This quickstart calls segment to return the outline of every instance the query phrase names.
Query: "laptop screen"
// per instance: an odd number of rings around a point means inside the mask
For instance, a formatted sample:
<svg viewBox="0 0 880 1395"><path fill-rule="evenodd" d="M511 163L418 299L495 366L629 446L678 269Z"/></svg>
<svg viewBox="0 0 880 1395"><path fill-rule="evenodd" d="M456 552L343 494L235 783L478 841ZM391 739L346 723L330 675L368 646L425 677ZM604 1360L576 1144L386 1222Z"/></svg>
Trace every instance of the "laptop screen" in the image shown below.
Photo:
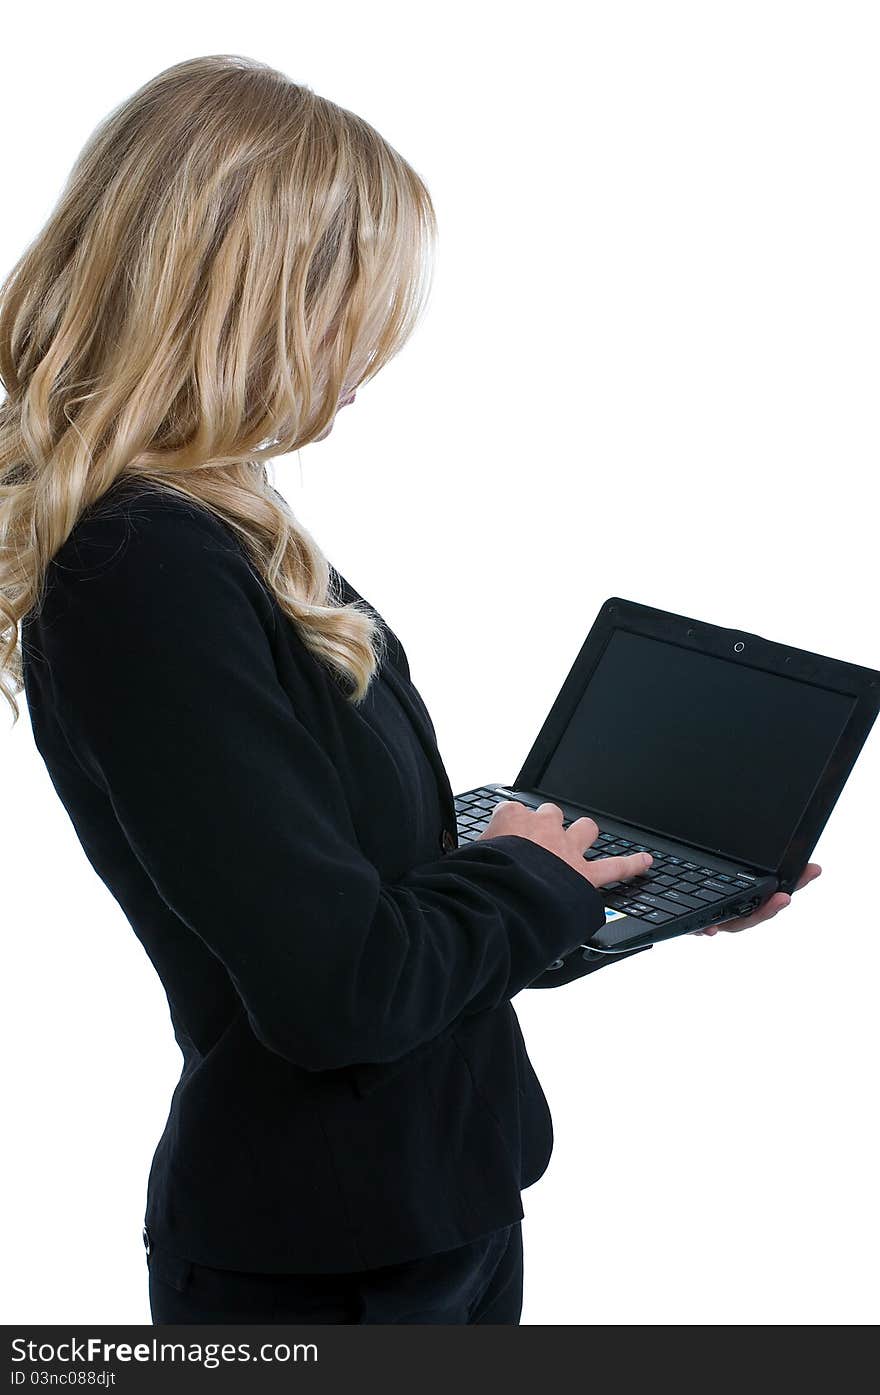
<svg viewBox="0 0 880 1395"><path fill-rule="evenodd" d="M762 868L777 867L855 705L855 697L617 628L612 635L563 734L536 785L540 792Z"/></svg>

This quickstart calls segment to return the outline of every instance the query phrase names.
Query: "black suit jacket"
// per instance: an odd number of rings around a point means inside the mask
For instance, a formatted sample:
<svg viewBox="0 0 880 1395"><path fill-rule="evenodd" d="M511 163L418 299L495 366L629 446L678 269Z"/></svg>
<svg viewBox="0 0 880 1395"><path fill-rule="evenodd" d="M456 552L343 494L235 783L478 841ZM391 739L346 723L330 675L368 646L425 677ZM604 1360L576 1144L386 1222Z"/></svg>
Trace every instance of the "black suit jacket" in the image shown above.
<svg viewBox="0 0 880 1395"><path fill-rule="evenodd" d="M163 982L183 1066L149 1173L145 1221L156 1243L199 1264L249 1270L331 1272L389 1264L447 1249L523 1217L520 1191L544 1173L552 1147L552 1122L510 999L524 987L562 984L608 961L585 962L576 946L605 921L600 893L559 857L523 837L503 836L458 847L453 797L428 713L411 681L404 649L386 625L389 656L359 709L309 652L251 564L235 534L206 511L140 482L122 481L83 516L50 566L45 602L22 626L26 695L36 744L88 859L121 907Z"/></svg>

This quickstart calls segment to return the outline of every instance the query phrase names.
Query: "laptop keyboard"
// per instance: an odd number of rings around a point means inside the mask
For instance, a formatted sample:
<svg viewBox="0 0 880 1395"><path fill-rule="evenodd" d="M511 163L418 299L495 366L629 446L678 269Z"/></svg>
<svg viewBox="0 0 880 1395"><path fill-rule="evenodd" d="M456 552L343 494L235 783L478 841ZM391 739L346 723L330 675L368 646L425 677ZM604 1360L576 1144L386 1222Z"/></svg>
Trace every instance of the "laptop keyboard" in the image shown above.
<svg viewBox="0 0 880 1395"><path fill-rule="evenodd" d="M729 875L641 843L600 831L596 840L585 853L586 860L643 852L651 853L654 862L644 873L624 881L608 883L599 889L606 906L654 925L662 925L689 911L706 906L727 897L734 891L751 888L755 881L749 874ZM486 827L492 812L499 802L510 797L488 788L481 788L454 798L460 843L474 841ZM563 825L567 828L573 820L564 818Z"/></svg>

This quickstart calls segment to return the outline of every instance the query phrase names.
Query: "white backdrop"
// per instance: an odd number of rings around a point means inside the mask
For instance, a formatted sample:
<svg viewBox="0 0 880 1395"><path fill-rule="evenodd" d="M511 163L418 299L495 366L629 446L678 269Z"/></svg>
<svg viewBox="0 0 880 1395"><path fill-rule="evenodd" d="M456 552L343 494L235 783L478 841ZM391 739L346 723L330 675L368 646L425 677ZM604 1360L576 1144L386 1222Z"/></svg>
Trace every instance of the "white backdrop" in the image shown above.
<svg viewBox="0 0 880 1395"><path fill-rule="evenodd" d="M135 32L120 31L118 10L86 0L75 10L10 12L0 113L6 130L0 263L5 271L43 222L82 143L103 113L164 66L199 53L236 52L266 60L373 122L423 174L437 204L441 247L430 310L408 348L341 414L330 438L276 464L276 481L335 562L402 637L455 788L513 778L602 601L612 593L880 668L876 578L880 202L876 177L879 109L877 7L856 3L641 3L447 4L435 12L394 4L156 6ZM857 1323L876 1322L878 902L875 889L880 739L874 732L814 855L825 873L770 924L742 935L680 940L556 991L521 993L514 1003L553 1112L557 1145L547 1174L524 1194L525 1324ZM147 1171L180 1066L163 992L122 913L88 865L33 745L23 695L20 725L0 727L5 1116L13 1122L2 1157L4 1322L149 1322L141 1232Z"/></svg>

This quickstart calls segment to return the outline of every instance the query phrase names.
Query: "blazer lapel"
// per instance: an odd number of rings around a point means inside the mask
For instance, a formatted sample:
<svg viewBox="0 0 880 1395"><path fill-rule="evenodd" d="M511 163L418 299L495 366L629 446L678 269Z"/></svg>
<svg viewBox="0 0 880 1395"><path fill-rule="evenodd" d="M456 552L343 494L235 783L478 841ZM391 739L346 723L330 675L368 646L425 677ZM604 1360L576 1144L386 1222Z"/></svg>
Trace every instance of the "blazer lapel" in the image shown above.
<svg viewBox="0 0 880 1395"><path fill-rule="evenodd" d="M394 633L370 603L334 568L346 600L355 599L367 605L380 620L388 640L388 656L381 670L409 718L434 772L443 807L444 823L454 832L457 826L454 796L437 744L436 733L426 707L411 680L405 672L401 662L399 641Z"/></svg>
<svg viewBox="0 0 880 1395"><path fill-rule="evenodd" d="M444 820L453 831L456 827L456 819L453 792L437 746L436 736L425 707L411 682L404 678L394 663L386 662L382 671L408 715L435 774L443 806Z"/></svg>

